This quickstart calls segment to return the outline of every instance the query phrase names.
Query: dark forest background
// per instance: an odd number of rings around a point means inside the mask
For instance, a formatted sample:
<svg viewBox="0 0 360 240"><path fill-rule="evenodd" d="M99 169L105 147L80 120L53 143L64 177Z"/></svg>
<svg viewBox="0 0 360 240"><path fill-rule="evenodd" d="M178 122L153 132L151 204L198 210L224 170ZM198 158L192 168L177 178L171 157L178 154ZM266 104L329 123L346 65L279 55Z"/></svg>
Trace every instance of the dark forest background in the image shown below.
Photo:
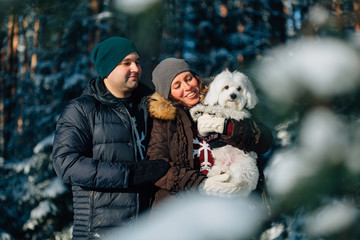
<svg viewBox="0 0 360 240"><path fill-rule="evenodd" d="M68 186L63 185L57 178L52 168L51 155L53 135L57 119L64 106L72 99L80 95L88 81L96 75L90 57L91 50L95 44L111 36L124 36L134 41L141 55L143 71L142 81L151 86L151 72L155 65L165 57L175 56L187 59L204 78L210 78L225 68L242 71L255 78L256 73L255 65L264 61L269 50L306 37L330 37L346 41L349 35L359 33L360 29L360 1L356 0L205 0L172 0L144 1L136 5L137 1L91 0L0 0L0 195L0 239L68 239L72 220L70 192ZM259 113L273 131L275 138L274 151L283 147L279 133L284 129L279 125L290 119L296 110L274 114L264 105L260 104ZM320 24L314 23L309 16L309 11L314 7L319 7L328 13L327 22ZM357 95L349 101L343 101L342 110L358 119L359 108ZM259 88L260 99L266 99ZM350 236L360 236L357 231ZM263 158L268 160L272 152ZM297 123L290 127L297 128Z"/></svg>

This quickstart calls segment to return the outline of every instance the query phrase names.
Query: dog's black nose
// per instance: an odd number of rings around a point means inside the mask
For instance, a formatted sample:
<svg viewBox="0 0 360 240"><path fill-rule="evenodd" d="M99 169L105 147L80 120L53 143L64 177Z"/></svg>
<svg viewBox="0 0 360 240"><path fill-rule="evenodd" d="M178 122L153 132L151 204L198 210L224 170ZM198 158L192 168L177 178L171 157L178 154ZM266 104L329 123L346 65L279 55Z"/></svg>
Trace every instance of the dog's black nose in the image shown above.
<svg viewBox="0 0 360 240"><path fill-rule="evenodd" d="M230 96L232 100L236 99L237 97L237 95L235 94L231 94Z"/></svg>

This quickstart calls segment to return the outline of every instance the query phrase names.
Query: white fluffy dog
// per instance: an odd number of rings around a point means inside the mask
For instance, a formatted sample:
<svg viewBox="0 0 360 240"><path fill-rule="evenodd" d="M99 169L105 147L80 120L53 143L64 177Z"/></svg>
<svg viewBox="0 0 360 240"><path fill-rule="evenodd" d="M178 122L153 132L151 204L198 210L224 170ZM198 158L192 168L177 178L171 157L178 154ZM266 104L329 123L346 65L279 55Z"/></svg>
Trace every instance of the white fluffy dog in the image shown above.
<svg viewBox="0 0 360 240"><path fill-rule="evenodd" d="M204 104L198 104L189 110L192 117L198 124L199 133L202 135L208 134L200 131L199 124L206 124L212 122L211 119L215 116L230 119L240 120L252 117L248 109L254 108L258 100L253 87L247 76L238 71L232 72L225 70L216 76L210 84L208 92L204 100ZM257 154L254 152L247 152L229 145L213 149L212 152L214 159L214 164L209 171L207 175L209 177L219 176L218 179L221 179L221 175L225 173L231 177L225 181L237 187L231 189L244 197L248 195L256 188L259 176L259 172L256 164ZM221 192L220 185L211 186L211 180L205 187L208 189Z"/></svg>

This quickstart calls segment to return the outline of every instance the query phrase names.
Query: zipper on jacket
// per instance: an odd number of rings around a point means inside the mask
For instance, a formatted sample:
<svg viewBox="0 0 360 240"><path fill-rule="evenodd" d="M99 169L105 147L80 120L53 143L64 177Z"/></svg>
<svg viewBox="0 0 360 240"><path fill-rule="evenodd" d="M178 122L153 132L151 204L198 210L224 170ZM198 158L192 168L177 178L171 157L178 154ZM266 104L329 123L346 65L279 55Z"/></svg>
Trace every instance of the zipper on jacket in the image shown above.
<svg viewBox="0 0 360 240"><path fill-rule="evenodd" d="M119 103L122 104L123 108L125 108L125 111L121 109L123 111L126 113L128 118L130 118L129 120L131 125L132 145L133 143L134 148L135 162L139 161L137 160L137 147L134 131L134 126L135 128L133 121L131 120L131 115L128 110L123 103ZM135 215L136 219L139 213L139 193L136 193L136 202L137 200L136 207L136 217ZM120 119L122 119L121 118L118 111L116 109L112 108L112 109Z"/></svg>
<svg viewBox="0 0 360 240"><path fill-rule="evenodd" d="M89 203L89 212L90 210L89 215L88 228L88 232L91 233L92 231L92 219L91 217L93 213L94 199L94 191L90 191L89 198L90 196Z"/></svg>
<svg viewBox="0 0 360 240"><path fill-rule="evenodd" d="M137 131L136 127L129 112L125 107L127 114L130 119L131 125L132 139L134 148L135 158L136 163L138 160L137 147L138 147L135 134L135 131ZM139 193L136 193L136 214L135 216L136 220L139 214L140 203L140 198ZM136 117L134 115L134 117L136 121ZM141 149L138 150L141 151Z"/></svg>
<svg viewBox="0 0 360 240"><path fill-rule="evenodd" d="M129 120L131 127L132 142L134 149L135 160L137 163L137 146L135 137L134 132L134 126L135 128L133 121L131 119L131 115L123 103L120 102L125 110L121 109L119 109L120 113L122 111L124 111L129 119ZM121 120L121 116L120 116L118 111L114 108L112 108L112 109Z"/></svg>

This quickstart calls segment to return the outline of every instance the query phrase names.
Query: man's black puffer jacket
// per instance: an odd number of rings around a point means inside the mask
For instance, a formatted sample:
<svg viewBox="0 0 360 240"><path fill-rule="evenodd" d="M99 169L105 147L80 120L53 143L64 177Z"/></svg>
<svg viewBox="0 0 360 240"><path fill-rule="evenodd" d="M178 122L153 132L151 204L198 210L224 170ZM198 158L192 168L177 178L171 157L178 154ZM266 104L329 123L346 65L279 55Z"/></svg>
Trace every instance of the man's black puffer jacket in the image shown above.
<svg viewBox="0 0 360 240"><path fill-rule="evenodd" d="M134 124L125 105L106 90L102 80L98 79L91 81L83 95L69 103L65 108L57 124L53 149L53 165L57 174L64 182L72 185L73 195L74 218L73 239L95 239L101 237L107 230L127 224L150 205L150 201L152 185L155 181L165 174L169 167L168 163L162 160L154 161L141 160L140 154L143 154L149 138L149 134L145 138L143 133L149 133L148 112L147 111L145 97L148 92L141 92L146 86L140 85L132 94L137 114L138 136L144 141L141 141L142 147L136 144L136 133L132 129Z"/></svg>

